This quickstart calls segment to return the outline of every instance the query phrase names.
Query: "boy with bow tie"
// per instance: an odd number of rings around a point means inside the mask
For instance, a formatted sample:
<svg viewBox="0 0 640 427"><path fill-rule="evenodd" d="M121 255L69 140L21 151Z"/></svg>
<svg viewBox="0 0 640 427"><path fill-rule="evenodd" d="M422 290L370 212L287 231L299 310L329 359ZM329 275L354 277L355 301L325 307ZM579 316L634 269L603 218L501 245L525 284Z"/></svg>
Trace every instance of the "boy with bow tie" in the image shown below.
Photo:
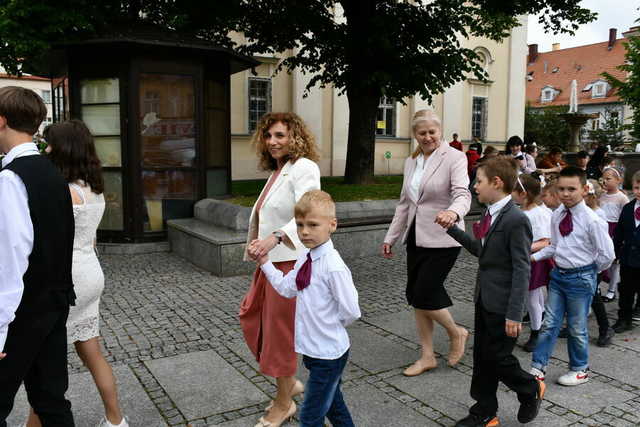
<svg viewBox="0 0 640 427"><path fill-rule="evenodd" d="M556 267L552 270L545 318L536 348L533 353L531 373L541 380L545 378L545 370L554 347L565 313L567 317L568 333L569 372L558 379L560 385L573 386L588 382L588 369L589 341L587 323L588 312L597 286L597 273L609 267L615 258L613 242L608 234L607 224L591 209L585 203L583 199L588 193L588 188L585 171L576 167L567 167L561 171L557 184L558 194L562 205L553 212L551 223L551 245L532 255L531 259L537 261L553 257Z"/></svg>
<svg viewBox="0 0 640 427"><path fill-rule="evenodd" d="M521 322L524 312L525 300L530 278L530 250L532 242L532 230L528 217L511 201L511 194L518 180L517 164L513 158L499 157L484 162L478 169L474 188L481 203L487 204L488 208L480 222L474 225L475 240L457 227L450 227L447 232L480 260L475 293L475 332L473 356L473 373L471 387L471 397L477 402L469 409L469 415L457 423L456 427L492 427L499 426L497 393L498 383L502 382L517 394L520 405L517 417L521 423L527 423L536 418L544 395L545 384L522 369L517 358L512 354L518 335L522 328Z"/></svg>
<svg viewBox="0 0 640 427"><path fill-rule="evenodd" d="M632 323L634 294L640 294L640 171L636 171L632 177L632 187L635 198L623 207L614 236L614 242L616 257L620 260L621 268L621 282L619 292L619 313L617 322L613 325L615 332L624 332L633 329Z"/></svg>
<svg viewBox="0 0 640 427"><path fill-rule="evenodd" d="M337 226L334 203L330 195L320 190L313 190L304 194L295 206L295 216L298 236L303 244L310 250L298 259L293 269L286 275L276 269L266 256L259 258L261 268L276 291L286 298L296 297L295 336L295 351L303 355L303 363L310 373L305 389L304 400L300 414L300 425L307 427L323 426L326 415L334 426L349 427L354 425L340 389L341 376L348 358L350 343L345 327L359 318L361 314L358 303L358 297L350 271L334 247L330 238ZM295 403L288 413L295 414Z"/></svg>

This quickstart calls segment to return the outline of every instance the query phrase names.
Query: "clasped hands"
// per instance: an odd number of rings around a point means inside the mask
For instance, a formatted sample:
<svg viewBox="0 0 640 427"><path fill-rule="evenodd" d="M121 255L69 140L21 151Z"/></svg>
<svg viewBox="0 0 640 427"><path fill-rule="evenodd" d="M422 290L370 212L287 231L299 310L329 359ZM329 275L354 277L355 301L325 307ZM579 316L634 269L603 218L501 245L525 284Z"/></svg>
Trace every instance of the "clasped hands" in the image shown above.
<svg viewBox="0 0 640 427"><path fill-rule="evenodd" d="M443 228L448 229L457 223L458 219L459 219L458 214L450 210L446 210L439 212L434 221L436 223L442 226ZM382 244L381 252L384 258L391 259L393 256L392 245L386 242Z"/></svg>
<svg viewBox="0 0 640 427"><path fill-rule="evenodd" d="M273 235L270 235L264 239L255 239L251 241L247 249L248 256L253 260L261 263L262 265L266 260L268 254L278 243L277 237Z"/></svg>

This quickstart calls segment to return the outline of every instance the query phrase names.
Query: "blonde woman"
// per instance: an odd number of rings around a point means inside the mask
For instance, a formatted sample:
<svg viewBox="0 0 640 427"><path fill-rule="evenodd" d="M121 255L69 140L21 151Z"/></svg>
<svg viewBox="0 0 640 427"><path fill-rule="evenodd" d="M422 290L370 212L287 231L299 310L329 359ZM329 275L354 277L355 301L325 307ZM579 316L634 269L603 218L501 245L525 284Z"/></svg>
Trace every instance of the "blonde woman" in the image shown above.
<svg viewBox="0 0 640 427"><path fill-rule="evenodd" d="M407 246L407 270L408 279L406 293L408 303L414 307L417 327L422 348L421 357L403 372L407 376L415 376L437 367L432 338L435 321L444 327L450 339L449 365L455 366L463 356L468 334L467 330L457 325L447 308L453 304L444 287L444 283L460 252L460 245L447 234L441 224L447 227L454 224L464 229L464 218L470 207L471 199L466 157L463 153L442 142L441 122L433 111L421 110L414 114L412 126L418 146L414 153L405 162L404 181L399 202L392 222L382 245L382 255L391 259L393 245L399 240Z"/></svg>
<svg viewBox="0 0 640 427"><path fill-rule="evenodd" d="M301 118L293 113L268 113L261 119L253 136L253 142L257 149L260 169L272 172L251 213L245 258L255 260L268 253L275 266L285 274L293 268L295 261L306 249L297 236L294 214L294 205L307 191L320 189L320 172L316 162L319 158L314 138ZM240 321L247 344L259 363L261 373L277 379L277 394L275 400L268 406L266 415L260 419L256 427L277 427L296 412L296 406L292 398L303 391L303 386L295 377L297 366L297 358L294 348L294 334L295 300L282 297L272 287L261 270L257 267L250 289L242 301L239 314Z"/></svg>

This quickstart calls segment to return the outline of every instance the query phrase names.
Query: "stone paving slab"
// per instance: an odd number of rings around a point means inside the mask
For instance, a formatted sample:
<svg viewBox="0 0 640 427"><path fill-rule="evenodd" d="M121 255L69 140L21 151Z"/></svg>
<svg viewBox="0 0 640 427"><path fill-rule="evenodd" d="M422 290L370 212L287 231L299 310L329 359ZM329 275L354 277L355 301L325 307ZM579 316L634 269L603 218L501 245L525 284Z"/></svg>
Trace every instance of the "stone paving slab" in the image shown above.
<svg viewBox="0 0 640 427"><path fill-rule="evenodd" d="M372 386L366 384L360 386L344 390L343 392L346 403L351 413L355 425L359 427L381 427L420 426L428 426L437 425L424 416Z"/></svg>
<svg viewBox="0 0 640 427"><path fill-rule="evenodd" d="M113 369L117 380L119 397L123 412L128 419L131 426L163 427L167 426L136 377L128 366L118 366ZM97 425L104 413L103 405L90 373L85 373L70 375L67 397L71 402L76 426L85 427ZM14 409L8 420L9 427L22 427L28 415L29 407L23 386L16 398Z"/></svg>
<svg viewBox="0 0 640 427"><path fill-rule="evenodd" d="M413 378L398 376L388 379L389 383L401 390L440 412L455 420L465 417L468 413L468 409L474 402L469 393L471 381L471 377L452 369L445 369L432 370L429 374ZM502 389L498 391L499 409L498 416L503 426L512 426L519 425L516 418L519 405L516 394ZM569 422L556 415L542 409L537 419L529 426L566 426Z"/></svg>
<svg viewBox="0 0 640 427"><path fill-rule="evenodd" d="M408 348L378 335L362 327L353 327L349 329L351 344L350 360L355 364L363 368L372 373L381 372L409 365L415 361L417 356L416 351Z"/></svg>
<svg viewBox="0 0 640 427"><path fill-rule="evenodd" d="M237 343L229 346L229 348L243 360L247 362L253 369L259 372L259 365L245 343ZM345 381L360 377L368 374L351 362L351 354L350 356L350 360L345 368L343 372L343 380ZM304 366L302 360L302 356L298 355L298 369L296 375L296 377L306 384L308 377L308 371ZM275 384L275 378L265 376L270 383Z"/></svg>
<svg viewBox="0 0 640 427"><path fill-rule="evenodd" d="M366 321L396 335L400 336L414 343L418 343L418 336L415 323L414 311L412 310L371 318L365 318ZM466 303L456 303L451 309L452 314L456 322L466 327L470 332L474 321L469 322L469 317L473 317L472 304ZM433 339L434 347L434 351L446 357L449 351L449 340L445 330L439 325L435 325ZM465 354L461 360L464 363L472 364L472 353L473 335L471 332L467 342ZM416 357L419 353L416 350Z"/></svg>
<svg viewBox="0 0 640 427"><path fill-rule="evenodd" d="M215 351L204 351L159 359L146 362L148 368L180 410L188 420L200 418L226 411L238 409L265 401L267 397L262 392L223 359Z"/></svg>

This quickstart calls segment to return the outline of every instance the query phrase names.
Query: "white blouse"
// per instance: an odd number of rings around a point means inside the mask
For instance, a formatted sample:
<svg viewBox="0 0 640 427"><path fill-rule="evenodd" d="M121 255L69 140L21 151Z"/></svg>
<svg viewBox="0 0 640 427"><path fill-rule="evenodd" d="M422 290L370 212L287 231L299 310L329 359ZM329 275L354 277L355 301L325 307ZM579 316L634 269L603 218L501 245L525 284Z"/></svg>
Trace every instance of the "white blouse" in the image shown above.
<svg viewBox="0 0 640 427"><path fill-rule="evenodd" d="M523 212L527 215L531 224L533 237L533 242L546 238L551 239L551 212L547 207L537 206L532 209Z"/></svg>
<svg viewBox="0 0 640 427"><path fill-rule="evenodd" d="M424 155L421 152L416 159L416 166L413 173L409 187L408 187L411 199L417 203L420 196L420 186L425 172L429 166L431 159L434 157L431 155L425 159Z"/></svg>

